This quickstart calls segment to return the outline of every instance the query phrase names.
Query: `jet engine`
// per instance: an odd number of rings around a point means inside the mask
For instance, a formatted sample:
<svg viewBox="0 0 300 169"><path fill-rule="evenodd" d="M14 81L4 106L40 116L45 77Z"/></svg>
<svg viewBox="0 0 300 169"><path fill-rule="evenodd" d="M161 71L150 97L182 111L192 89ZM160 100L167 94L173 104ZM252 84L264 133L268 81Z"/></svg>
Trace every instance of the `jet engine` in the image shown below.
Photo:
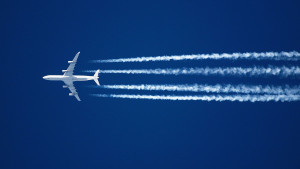
<svg viewBox="0 0 300 169"><path fill-rule="evenodd" d="M68 61L68 63L73 63L73 61Z"/></svg>
<svg viewBox="0 0 300 169"><path fill-rule="evenodd" d="M69 70L62 70L63 73L67 72Z"/></svg>
<svg viewBox="0 0 300 169"><path fill-rule="evenodd" d="M69 86L63 85L63 88L67 88Z"/></svg>
<svg viewBox="0 0 300 169"><path fill-rule="evenodd" d="M73 96L77 94L77 92L75 93L69 93L69 96Z"/></svg>

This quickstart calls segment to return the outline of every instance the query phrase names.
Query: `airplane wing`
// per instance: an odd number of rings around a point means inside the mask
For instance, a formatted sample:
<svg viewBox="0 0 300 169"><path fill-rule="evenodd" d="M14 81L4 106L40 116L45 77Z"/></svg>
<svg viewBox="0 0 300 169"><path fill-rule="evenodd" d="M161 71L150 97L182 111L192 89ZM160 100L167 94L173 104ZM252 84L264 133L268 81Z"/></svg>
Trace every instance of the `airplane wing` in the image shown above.
<svg viewBox="0 0 300 169"><path fill-rule="evenodd" d="M73 60L72 61L68 61L68 63L70 63L69 67L68 68L64 74L66 76L72 76L73 74L74 69L79 55L80 53L79 51L75 56Z"/></svg>
<svg viewBox="0 0 300 169"><path fill-rule="evenodd" d="M68 82L70 83L66 82L65 83L71 92L70 95L75 97L78 101L81 101L79 97L75 87L74 88L73 82Z"/></svg>

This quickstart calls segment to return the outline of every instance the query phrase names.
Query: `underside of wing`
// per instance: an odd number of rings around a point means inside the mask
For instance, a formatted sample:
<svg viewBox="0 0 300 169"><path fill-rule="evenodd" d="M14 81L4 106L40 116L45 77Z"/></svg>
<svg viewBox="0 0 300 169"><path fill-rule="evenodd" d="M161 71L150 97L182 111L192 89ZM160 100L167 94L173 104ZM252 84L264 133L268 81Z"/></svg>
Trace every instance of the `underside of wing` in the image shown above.
<svg viewBox="0 0 300 169"><path fill-rule="evenodd" d="M81 101L77 93L76 95L74 95L77 100L80 101Z"/></svg>
<svg viewBox="0 0 300 169"><path fill-rule="evenodd" d="M73 96L79 101L81 101L79 97L75 87L74 88L73 82L65 82L65 83L71 92L70 94L69 92L69 96Z"/></svg>
<svg viewBox="0 0 300 169"><path fill-rule="evenodd" d="M67 70L63 70L65 71L64 75L67 76L72 76L73 74L74 69L79 55L80 53L79 51L75 56L73 60L72 61L68 61L69 65L70 64Z"/></svg>

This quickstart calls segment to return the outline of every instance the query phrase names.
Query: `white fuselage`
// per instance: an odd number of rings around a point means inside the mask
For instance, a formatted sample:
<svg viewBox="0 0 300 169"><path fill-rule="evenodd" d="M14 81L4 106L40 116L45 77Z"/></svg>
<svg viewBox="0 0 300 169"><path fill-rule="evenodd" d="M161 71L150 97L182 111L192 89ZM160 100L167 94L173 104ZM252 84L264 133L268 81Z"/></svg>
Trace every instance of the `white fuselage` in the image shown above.
<svg viewBox="0 0 300 169"><path fill-rule="evenodd" d="M62 70L62 72L65 74L61 75L48 75L43 77L43 79L51 81L62 81L66 84L61 87L66 88L68 88L70 91L69 96L73 96L79 101L81 101L75 88L73 82L78 81L85 81L94 80L97 85L100 86L100 84L98 80L99 79L99 75L98 77L100 71L99 69L95 72L94 76L77 75L73 75L73 73L77 60L79 56L80 52L78 52L75 56L73 60L67 62L70 64L66 70Z"/></svg>
<svg viewBox="0 0 300 169"><path fill-rule="evenodd" d="M94 80L95 78L94 76L90 76L78 75L67 76L63 75L46 75L48 76L44 76L43 79L53 81L62 81L66 82L75 81L85 81Z"/></svg>

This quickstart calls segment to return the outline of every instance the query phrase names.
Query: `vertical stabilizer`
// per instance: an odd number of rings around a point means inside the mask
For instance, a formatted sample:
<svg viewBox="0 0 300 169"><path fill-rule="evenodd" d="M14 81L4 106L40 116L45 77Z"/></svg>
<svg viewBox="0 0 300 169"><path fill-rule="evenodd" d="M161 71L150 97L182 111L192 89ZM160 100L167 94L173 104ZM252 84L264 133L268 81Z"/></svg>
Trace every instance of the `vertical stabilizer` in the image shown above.
<svg viewBox="0 0 300 169"><path fill-rule="evenodd" d="M97 85L100 86L100 84L98 80L99 79L98 75L100 71L99 69L95 72L94 76L94 80Z"/></svg>

